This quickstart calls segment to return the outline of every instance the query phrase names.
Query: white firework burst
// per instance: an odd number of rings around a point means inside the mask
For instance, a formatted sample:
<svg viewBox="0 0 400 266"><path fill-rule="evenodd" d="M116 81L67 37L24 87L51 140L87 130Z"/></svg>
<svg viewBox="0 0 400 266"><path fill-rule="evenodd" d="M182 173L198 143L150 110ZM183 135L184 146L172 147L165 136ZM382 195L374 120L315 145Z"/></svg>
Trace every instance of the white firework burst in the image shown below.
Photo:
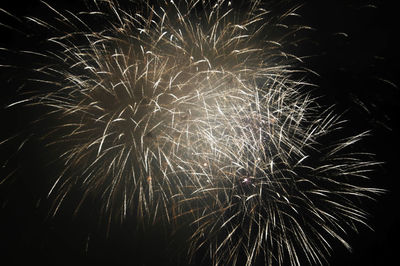
<svg viewBox="0 0 400 266"><path fill-rule="evenodd" d="M368 154L354 152L350 147L368 133L334 141L344 123L332 108L323 109L310 94L304 73L297 66L301 59L285 52L286 45L292 43L294 34L309 27L285 25L285 20L295 15L296 7L278 15L267 10L261 1L236 2L226 1L151 1L129 2L130 9L111 0L89 1L89 11L78 14L58 11L46 4L60 23L59 27L37 18L28 19L53 33L48 41L58 47L51 50L29 52L49 63L36 69L47 89L36 91L9 106L39 106L48 111L39 119L51 121L53 125L45 138L60 151L60 171L49 193L54 199L53 214L57 213L73 187L79 187L82 192L76 211L85 200L92 197L102 199L101 209L107 220L123 219L134 212L140 219L173 223L188 223L194 232L189 240L192 257L201 247L206 247L214 265L240 264L251 265L257 260L264 260L266 265L300 265L301 259L321 265L329 253L331 240L337 239L350 249L343 235L358 224L366 224L366 214L358 203L359 198L369 198L382 190L364 186L365 175L374 163ZM98 20L103 26L95 25Z"/></svg>

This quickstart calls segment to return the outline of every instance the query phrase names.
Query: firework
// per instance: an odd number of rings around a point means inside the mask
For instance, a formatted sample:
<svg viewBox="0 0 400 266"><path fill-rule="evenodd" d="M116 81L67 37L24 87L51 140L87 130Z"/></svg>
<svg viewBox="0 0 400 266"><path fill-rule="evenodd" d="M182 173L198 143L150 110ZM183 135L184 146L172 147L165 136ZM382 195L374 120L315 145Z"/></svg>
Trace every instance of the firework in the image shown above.
<svg viewBox="0 0 400 266"><path fill-rule="evenodd" d="M281 264L299 265L301 260L321 265L329 253L331 240L337 239L350 249L343 235L358 224L366 224L366 214L358 205L358 198L371 197L381 190L361 185L373 163L369 154L353 152L352 145L368 133L336 140L344 123L332 108L323 109L307 90L306 74L296 66L302 59L285 52L285 47L293 43L294 34L308 27L286 25L285 21L295 15L296 7L276 16L259 1L238 2L224 1L172 1L131 3L128 8L113 0L88 2L89 11L76 14L58 11L46 4L58 22L57 26L34 17L27 19L51 32L48 42L57 47L50 50L25 52L39 57L47 63L36 68L44 88L29 93L21 100L10 104L9 109L21 106L44 108L43 115L38 118L51 124L44 134L35 134L61 153L56 164L60 170L49 192L54 202L51 214L56 215L74 187L79 187L82 194L75 211L89 198L101 199L101 213L110 221L134 214L145 222L187 223L192 229L189 252L192 256L205 246L214 265L240 264L251 265L257 260L264 260L266 265ZM101 20L103 27L94 24Z"/></svg>

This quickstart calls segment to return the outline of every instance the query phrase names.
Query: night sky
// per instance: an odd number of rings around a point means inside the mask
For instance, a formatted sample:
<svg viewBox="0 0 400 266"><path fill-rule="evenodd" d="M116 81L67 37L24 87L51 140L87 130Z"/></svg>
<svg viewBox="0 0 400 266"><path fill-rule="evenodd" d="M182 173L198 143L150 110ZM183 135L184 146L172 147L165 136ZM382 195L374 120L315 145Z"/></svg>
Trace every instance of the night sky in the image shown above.
<svg viewBox="0 0 400 266"><path fill-rule="evenodd" d="M362 141L362 149L376 154L376 159L384 163L371 174L371 185L389 190L386 194L378 197L376 202L370 201L365 202L366 209L371 215L369 222L374 231L360 225L358 234L350 231L347 238L353 249L351 253L338 243L333 243L332 257L328 260L331 265L393 265L398 260L399 238L399 181L399 115L400 105L399 84L399 70L398 19L398 9L388 1L327 1L285 1L304 4L298 11L306 25L316 29L308 34L309 39L292 50L299 56L311 55L302 65L320 74L309 78L319 87L314 90L317 96L324 96L320 102L324 104L335 104L337 113L342 113L349 122L348 134L354 134L371 129L371 136ZM45 177L55 172L48 163L52 155L40 153L41 143L29 143L23 153L15 153L15 143L0 145L1 164L11 158L6 166L2 168L0 184L0 265L26 265L37 263L41 265L177 265L180 261L184 266L185 256L178 252L185 248L185 232L178 231L173 239L164 231L171 232L167 225L159 225L152 228L142 229L131 216L122 224L113 224L109 229L106 221L99 217L90 205L98 203L94 200L88 202L77 216L73 214L74 202L70 202L56 217L48 217L48 211L53 202L45 197L51 183ZM0 12L0 47L22 50L42 46L41 37L36 34L27 37L17 31L2 27L1 24L22 25ZM34 119L36 113L25 110L14 112L1 109L0 113L1 125L0 141L24 129L26 124ZM1 108L18 98L18 82L25 72L16 69L0 68ZM1 0L0 7L18 16L38 16L44 18L50 13L37 1ZM0 51L0 64L30 65L18 56ZM81 10L84 6L83 1L57 1L56 8L74 11ZM1 184L3 178L14 168L18 168L17 177ZM73 193L79 198L80 191L76 188ZM193 265L202 265L199 258Z"/></svg>

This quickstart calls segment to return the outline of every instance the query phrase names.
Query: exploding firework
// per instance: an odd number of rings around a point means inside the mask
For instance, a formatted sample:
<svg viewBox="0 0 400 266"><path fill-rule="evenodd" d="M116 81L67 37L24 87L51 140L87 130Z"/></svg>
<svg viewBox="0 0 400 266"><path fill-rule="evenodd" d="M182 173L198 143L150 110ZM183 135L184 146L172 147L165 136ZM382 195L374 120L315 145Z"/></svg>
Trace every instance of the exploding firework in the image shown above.
<svg viewBox="0 0 400 266"><path fill-rule="evenodd" d="M9 104L8 108L32 107L44 110L37 123L51 124L43 134L34 133L60 154L55 164L60 170L49 192L54 202L51 213L57 214L75 186L81 190L81 196L75 211L89 198L100 198L102 215L108 220L123 220L130 215L135 215L144 222L155 221L176 224L184 223L192 229L189 252L192 256L204 246L214 265L240 264L251 265L257 260L264 260L266 265L299 265L302 260L321 265L329 253L331 241L335 239L350 248L343 235L358 224L366 224L366 213L359 207L359 198L370 198L381 190L364 186L365 175L374 163L368 154L355 152L351 147L368 133L345 138L338 137L344 123L331 107L323 109L309 92L305 71L296 67L302 59L285 52L285 48L296 41L294 35L308 27L286 25L285 21L296 15L296 7L277 15L258 1L170 1L129 3L128 7L120 5L115 0L88 1L89 11L77 14L59 11L46 4L56 18L57 25L35 18L27 19L52 33L47 41L54 47L50 50L23 52L38 57L41 65L35 68L42 88L25 94L21 100Z"/></svg>

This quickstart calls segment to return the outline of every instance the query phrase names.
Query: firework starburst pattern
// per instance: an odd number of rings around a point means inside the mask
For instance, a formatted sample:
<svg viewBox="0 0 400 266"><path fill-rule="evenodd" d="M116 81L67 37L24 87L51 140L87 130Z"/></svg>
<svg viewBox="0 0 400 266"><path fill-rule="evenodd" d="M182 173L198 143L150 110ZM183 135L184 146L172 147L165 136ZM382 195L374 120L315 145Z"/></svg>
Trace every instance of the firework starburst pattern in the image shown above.
<svg viewBox="0 0 400 266"><path fill-rule="evenodd" d="M371 198L382 190L365 186L366 174L376 164L369 154L355 151L352 145L369 133L364 132L348 137L341 135L341 128L347 125L333 109L320 106L311 93L306 71L300 68L302 59L284 51L296 41L295 36L309 27L286 24L287 20L297 16L295 7L276 14L260 1L145 1L129 3L130 9L111 0L87 1L88 11L77 14L57 10L48 4L44 4L54 15L59 27L33 16L26 19L52 34L47 40L52 50L21 52L37 58L41 65L34 69L41 76L31 84L45 84L42 89L26 91L20 99L10 104L7 108L41 108L43 113L34 124L47 120L45 134L31 133L59 152L56 163L59 169L49 193L53 201L51 215L61 212L72 188L79 187L81 194L75 208L76 214L87 198L99 199L102 218L112 223L133 215L144 223L159 222L187 226L191 231L188 252L193 257L199 249L205 249L214 265L238 265L242 259L247 266L261 260L267 265L298 265L302 263L323 264L330 252L332 242L337 240L350 249L345 237L347 231L366 224L367 213L361 208L359 198Z"/></svg>

